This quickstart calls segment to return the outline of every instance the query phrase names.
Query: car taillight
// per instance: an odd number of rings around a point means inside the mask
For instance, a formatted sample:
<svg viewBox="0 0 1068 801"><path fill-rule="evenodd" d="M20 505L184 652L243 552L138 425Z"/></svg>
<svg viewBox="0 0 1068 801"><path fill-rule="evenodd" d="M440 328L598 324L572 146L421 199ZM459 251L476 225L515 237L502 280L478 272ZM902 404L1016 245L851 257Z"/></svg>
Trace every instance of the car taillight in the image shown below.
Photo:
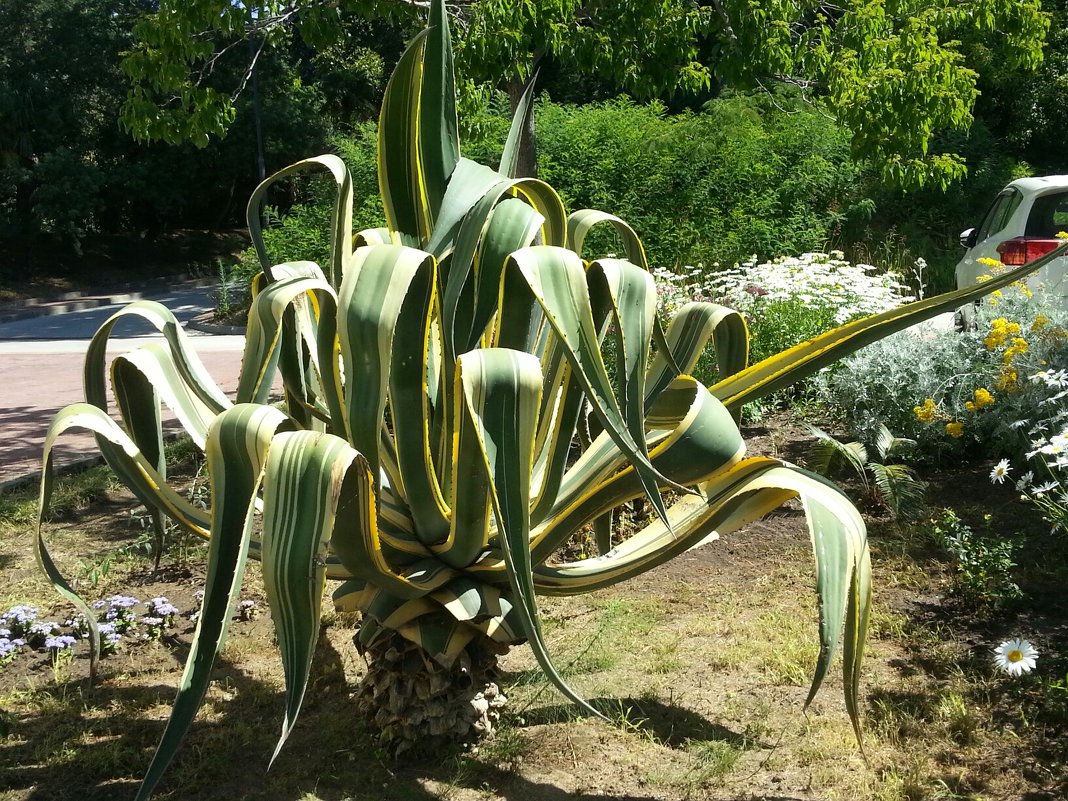
<svg viewBox="0 0 1068 801"><path fill-rule="evenodd" d="M1050 252L1062 242L1057 239L1018 237L1001 242L997 247L1001 262L1006 265L1013 266L1023 265Z"/></svg>

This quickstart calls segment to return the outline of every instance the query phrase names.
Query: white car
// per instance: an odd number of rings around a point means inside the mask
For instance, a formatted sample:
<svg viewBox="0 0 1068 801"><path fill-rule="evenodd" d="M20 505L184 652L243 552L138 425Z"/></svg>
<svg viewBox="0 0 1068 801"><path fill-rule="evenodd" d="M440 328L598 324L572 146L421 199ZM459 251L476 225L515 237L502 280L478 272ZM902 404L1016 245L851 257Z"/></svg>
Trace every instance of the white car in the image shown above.
<svg viewBox="0 0 1068 801"><path fill-rule="evenodd" d="M1068 174L1017 179L1008 184L998 195L978 227L965 230L960 237L960 243L968 250L956 267L956 282L958 289L977 284L979 276L990 273L990 267L977 261L981 258L995 259L1008 266L1021 266L1047 253L1063 242L1056 237L1059 232L1068 231ZM1033 291L1044 291L1059 298L1063 305L1068 306L1068 257L1060 257L1029 277L1026 282Z"/></svg>

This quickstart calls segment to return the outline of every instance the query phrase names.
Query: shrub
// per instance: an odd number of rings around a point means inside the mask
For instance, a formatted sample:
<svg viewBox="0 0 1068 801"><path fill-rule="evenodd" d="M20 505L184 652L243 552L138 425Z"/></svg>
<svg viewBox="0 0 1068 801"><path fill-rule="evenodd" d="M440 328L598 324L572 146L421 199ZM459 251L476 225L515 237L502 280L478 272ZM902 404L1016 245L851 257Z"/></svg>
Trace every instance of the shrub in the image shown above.
<svg viewBox="0 0 1068 801"><path fill-rule="evenodd" d="M755 256L729 269L708 273L701 264L676 273L661 268L654 271L667 310L673 310L691 299L711 301L737 310L745 316L750 336L750 360L755 362L788 349L848 321L894 308L911 299L892 275L875 273L874 266L846 262L841 251L829 253L805 253L797 257L782 257L760 263ZM708 384L714 379L712 362L707 360L699 363L696 377Z"/></svg>
<svg viewBox="0 0 1068 801"><path fill-rule="evenodd" d="M871 442L881 424L918 443L909 458L921 463L949 463L974 458L1010 455L1017 457L1029 449L1027 431L1020 421L1039 418L1047 391L1027 379L1050 365L1063 364L1068 356L1068 313L1021 288L1012 288L978 308L975 330L959 332L951 328L926 327L914 332L902 332L863 349L832 370L824 372L818 382L818 394L861 441Z"/></svg>

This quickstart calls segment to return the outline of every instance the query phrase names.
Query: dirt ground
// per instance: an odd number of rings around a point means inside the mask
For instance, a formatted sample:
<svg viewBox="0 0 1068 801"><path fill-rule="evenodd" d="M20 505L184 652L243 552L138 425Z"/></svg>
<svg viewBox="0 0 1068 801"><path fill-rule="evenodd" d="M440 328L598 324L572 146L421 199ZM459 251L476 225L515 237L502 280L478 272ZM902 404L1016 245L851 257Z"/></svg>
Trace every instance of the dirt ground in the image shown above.
<svg viewBox="0 0 1068 801"><path fill-rule="evenodd" d="M602 798L630 801L650 799L901 799L1063 799L1068 791L1068 686L1068 617L1061 576L1041 564L1019 572L1025 600L998 610L968 610L950 595L953 565L922 534L926 524L900 525L876 514L868 518L877 596L864 671L865 740L862 752L854 738L834 671L807 712L803 707L817 650L812 558L802 511L790 506L736 534L691 552L629 583L576 599L545 599L542 612L553 657L580 693L618 711L613 724L583 718L540 677L527 647L517 647L502 660L510 709L495 737L477 748L426 761L394 761L381 751L355 712L354 689L366 667L351 643L354 620L327 616L301 718L273 769L265 773L282 718L282 678L268 613L235 624L198 720L155 797L163 799L269 799L281 801L368 799L556 801ZM161 640L125 646L102 661L97 685L89 688L84 645L71 661L53 665L47 657L20 658L0 668L0 801L130 799L163 729L194 625L182 616ZM88 597L120 592L144 598L165 594L182 612L195 608L194 592L202 581L202 550L192 545L170 552L159 572L132 548L114 555L121 543L137 542L143 528L127 495L110 489L88 507L73 509L48 527L49 542ZM951 507L973 522L989 512L993 528L1034 531L1041 528L1009 491L994 490L983 466L930 476L929 508ZM32 601L55 620L70 612L37 575L30 550L33 522L9 513L0 542L1 608ZM801 426L779 419L745 430L751 451L796 460L803 455L805 435ZM989 654L1001 639L1019 635L1034 640L1042 652L1036 673L1014 681L994 672ZM254 567L242 595L266 609ZM1033 538L1027 548L1049 547Z"/></svg>

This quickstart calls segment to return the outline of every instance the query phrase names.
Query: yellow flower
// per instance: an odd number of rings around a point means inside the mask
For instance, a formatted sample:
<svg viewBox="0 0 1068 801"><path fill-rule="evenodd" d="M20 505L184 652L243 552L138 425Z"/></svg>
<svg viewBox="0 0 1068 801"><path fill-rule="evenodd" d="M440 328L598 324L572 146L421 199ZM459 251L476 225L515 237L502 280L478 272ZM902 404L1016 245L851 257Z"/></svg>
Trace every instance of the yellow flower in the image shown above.
<svg viewBox="0 0 1068 801"><path fill-rule="evenodd" d="M1063 231L1059 231L1055 236L1060 239L1068 239L1068 232Z"/></svg>
<svg viewBox="0 0 1068 801"><path fill-rule="evenodd" d="M978 263L997 268L1003 267L1003 264L998 260L992 258L986 257L981 257L976 260Z"/></svg>
<svg viewBox="0 0 1068 801"><path fill-rule="evenodd" d="M972 401L967 401L965 404L966 411L970 412L974 412L977 408Z"/></svg>
<svg viewBox="0 0 1068 801"><path fill-rule="evenodd" d="M964 427L962 423L954 421L946 424L945 430L948 435L954 438L960 438L963 434Z"/></svg>
<svg viewBox="0 0 1068 801"><path fill-rule="evenodd" d="M1031 332L1039 332L1046 328L1050 324L1050 319L1045 314L1040 313L1035 316L1030 328Z"/></svg>
<svg viewBox="0 0 1068 801"><path fill-rule="evenodd" d="M995 403L995 398L987 389L982 387L974 390L974 405L977 410L993 404Z"/></svg>
<svg viewBox="0 0 1068 801"><path fill-rule="evenodd" d="M926 398L922 406L915 406L913 411L917 419L923 423L929 423L933 422L936 416L936 406L934 402L931 398Z"/></svg>
<svg viewBox="0 0 1068 801"><path fill-rule="evenodd" d="M1000 391L1006 391L1013 392L1019 389L1018 382L1018 373L1016 369L1005 367L1002 370L994 387Z"/></svg>

